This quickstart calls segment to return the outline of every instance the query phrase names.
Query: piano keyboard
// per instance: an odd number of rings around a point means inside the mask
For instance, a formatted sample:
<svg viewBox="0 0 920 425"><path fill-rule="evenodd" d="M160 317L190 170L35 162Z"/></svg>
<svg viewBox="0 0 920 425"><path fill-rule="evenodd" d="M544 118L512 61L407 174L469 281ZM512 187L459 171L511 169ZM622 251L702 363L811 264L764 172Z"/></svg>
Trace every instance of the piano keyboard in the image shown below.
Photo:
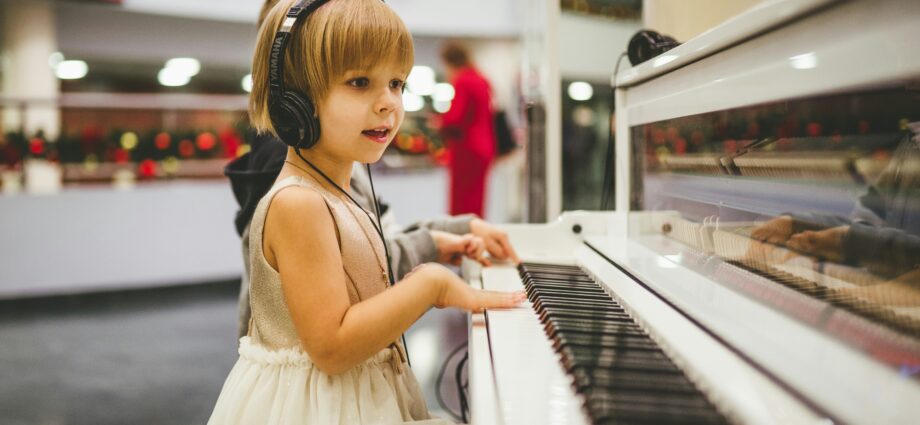
<svg viewBox="0 0 920 425"><path fill-rule="evenodd" d="M626 311L603 289L577 266L523 263L518 268L528 296L567 373L573 380L576 393L584 398L586 412L594 424L722 424L728 422Z"/></svg>

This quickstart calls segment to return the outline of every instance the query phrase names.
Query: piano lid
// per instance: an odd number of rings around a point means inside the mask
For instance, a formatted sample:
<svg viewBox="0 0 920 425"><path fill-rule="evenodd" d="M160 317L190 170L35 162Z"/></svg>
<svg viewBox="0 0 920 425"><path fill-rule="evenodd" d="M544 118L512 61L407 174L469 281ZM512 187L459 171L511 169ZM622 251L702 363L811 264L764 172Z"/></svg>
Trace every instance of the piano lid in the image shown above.
<svg viewBox="0 0 920 425"><path fill-rule="evenodd" d="M658 57L633 68L627 69L620 73L616 82L611 81L612 85L623 87L632 86L718 52L761 33L785 24L816 9L834 2L836 0L771 0L765 1L686 42Z"/></svg>

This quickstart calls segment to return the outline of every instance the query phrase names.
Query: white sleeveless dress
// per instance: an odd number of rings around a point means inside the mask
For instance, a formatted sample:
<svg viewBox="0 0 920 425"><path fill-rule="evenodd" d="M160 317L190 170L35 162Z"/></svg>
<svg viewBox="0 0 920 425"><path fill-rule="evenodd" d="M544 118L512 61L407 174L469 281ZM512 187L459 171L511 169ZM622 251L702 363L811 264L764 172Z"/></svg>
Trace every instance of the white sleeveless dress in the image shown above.
<svg viewBox="0 0 920 425"><path fill-rule="evenodd" d="M336 375L328 375L317 368L302 349L285 302L279 274L266 261L262 251L262 238L266 214L273 197L283 188L294 185L310 188L322 195L335 222L351 303L356 303L384 291L387 284L379 265L385 262L383 246L366 215L318 180L307 177L291 176L276 183L260 202L254 214L250 228L251 296L252 317L248 335L240 339L239 358L225 382L208 423L213 425L234 424L394 424L408 422L426 424L448 424L452 422L431 418L415 377L405 361L405 350L398 341L346 372Z"/></svg>

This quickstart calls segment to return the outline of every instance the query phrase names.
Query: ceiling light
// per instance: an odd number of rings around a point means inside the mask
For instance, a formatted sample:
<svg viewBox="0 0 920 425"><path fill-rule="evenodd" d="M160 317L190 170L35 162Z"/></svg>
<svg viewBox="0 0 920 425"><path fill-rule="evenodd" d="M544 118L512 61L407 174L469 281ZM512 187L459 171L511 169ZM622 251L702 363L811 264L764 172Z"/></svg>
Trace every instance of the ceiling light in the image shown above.
<svg viewBox="0 0 920 425"><path fill-rule="evenodd" d="M451 101L449 101L435 100L433 103L433 107L436 112L443 113L447 112L450 108L451 104Z"/></svg>
<svg viewBox="0 0 920 425"><path fill-rule="evenodd" d="M414 66L407 79L407 89L415 94L425 96L433 94L435 90L436 83L434 70L427 66Z"/></svg>
<svg viewBox="0 0 920 425"><path fill-rule="evenodd" d="M59 63L55 69L55 73L58 79L70 80L83 78L88 72L88 66L86 62L79 60L64 60Z"/></svg>
<svg viewBox="0 0 920 425"><path fill-rule="evenodd" d="M434 100L439 101L444 101L449 102L454 98L455 94L455 89L451 84L447 83L437 83L432 96Z"/></svg>
<svg viewBox="0 0 920 425"><path fill-rule="evenodd" d="M585 101L590 99L593 95L593 89L591 85L586 82L578 81L570 84L568 88L567 92L570 98L577 101Z"/></svg>
<svg viewBox="0 0 920 425"><path fill-rule="evenodd" d="M174 87L183 86L189 83L191 76L187 75L176 68L167 67L160 70L158 74L158 80L161 85L169 87Z"/></svg>
<svg viewBox="0 0 920 425"><path fill-rule="evenodd" d="M184 74L190 77L197 75L200 70L200 63L197 59L186 57L182 57L178 58L173 58L168 60L165 65L165 68L175 69L179 73Z"/></svg>
<svg viewBox="0 0 920 425"><path fill-rule="evenodd" d="M247 74L247 75L243 77L241 83L243 90L247 92L247 93L251 93L253 85L252 75L251 74Z"/></svg>
<svg viewBox="0 0 920 425"><path fill-rule="evenodd" d="M406 112L415 112L421 110L424 106L424 99L417 94L410 92L404 92L402 98L403 96L403 104Z"/></svg>

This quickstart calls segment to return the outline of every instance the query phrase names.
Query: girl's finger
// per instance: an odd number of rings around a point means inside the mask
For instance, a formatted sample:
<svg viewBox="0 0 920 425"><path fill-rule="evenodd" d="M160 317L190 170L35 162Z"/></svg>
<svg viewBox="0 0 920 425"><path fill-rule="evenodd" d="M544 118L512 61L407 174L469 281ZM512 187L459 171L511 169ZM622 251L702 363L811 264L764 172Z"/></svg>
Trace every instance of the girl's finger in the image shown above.
<svg viewBox="0 0 920 425"><path fill-rule="evenodd" d="M522 263L516 252L513 248L507 236L503 236L500 240L500 242L503 247L503 249L507 256L516 264Z"/></svg>
<svg viewBox="0 0 920 425"><path fill-rule="evenodd" d="M492 256L498 259L503 260L507 258L507 255L505 250L502 246L499 240L491 238L486 241L486 247L490 254Z"/></svg>

